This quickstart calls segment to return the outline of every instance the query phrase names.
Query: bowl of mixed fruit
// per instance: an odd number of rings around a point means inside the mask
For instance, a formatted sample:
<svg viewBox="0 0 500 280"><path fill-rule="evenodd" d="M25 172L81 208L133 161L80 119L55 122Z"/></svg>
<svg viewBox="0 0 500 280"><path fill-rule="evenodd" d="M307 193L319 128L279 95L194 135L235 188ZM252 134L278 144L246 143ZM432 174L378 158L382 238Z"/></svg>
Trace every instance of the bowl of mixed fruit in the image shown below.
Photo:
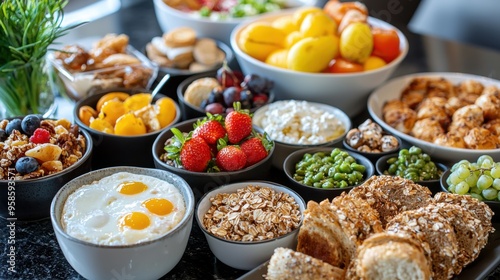
<svg viewBox="0 0 500 280"><path fill-rule="evenodd" d="M274 142L262 131L252 126L252 120L248 110L240 109L240 104L236 102L235 109L226 115L208 114L202 118L191 119L177 124L161 133L154 142L152 152L156 168L167 170L180 176L188 182L198 197L217 186L236 181L245 180L264 176L271 168L271 159L274 149Z"/></svg>
<svg viewBox="0 0 500 280"><path fill-rule="evenodd" d="M177 89L177 95L183 114L185 120L193 118L203 117L208 112L212 114L226 114L233 110L233 106L234 102L239 102L242 109L246 109L253 113L259 108L274 101L274 82L264 77L257 74L248 74L244 76L241 71L233 70L225 63L214 73L207 73L191 76L180 83Z"/></svg>

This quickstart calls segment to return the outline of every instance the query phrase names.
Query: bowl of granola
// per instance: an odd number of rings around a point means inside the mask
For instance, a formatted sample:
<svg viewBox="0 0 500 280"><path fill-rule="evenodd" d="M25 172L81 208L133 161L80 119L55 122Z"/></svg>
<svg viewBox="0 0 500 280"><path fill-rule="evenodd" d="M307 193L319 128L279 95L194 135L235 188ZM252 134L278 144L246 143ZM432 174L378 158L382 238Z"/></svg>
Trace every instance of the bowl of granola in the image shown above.
<svg viewBox="0 0 500 280"><path fill-rule="evenodd" d="M0 197L5 203L0 204L0 218L13 218L24 221L31 221L49 218L50 205L54 196L61 187L72 179L90 171L93 142L91 137L88 133L66 119L44 119L36 115L26 115L28 116L5 119L0 121L0 188Z"/></svg>
<svg viewBox="0 0 500 280"><path fill-rule="evenodd" d="M195 212L195 218L206 238L212 253L223 263L234 268L245 270L251 270L269 259L273 253L274 249L280 247L295 249L297 244L297 237L302 220L306 204L302 197L292 190L284 186L273 182L261 181L244 181L223 185L206 193L198 203Z"/></svg>

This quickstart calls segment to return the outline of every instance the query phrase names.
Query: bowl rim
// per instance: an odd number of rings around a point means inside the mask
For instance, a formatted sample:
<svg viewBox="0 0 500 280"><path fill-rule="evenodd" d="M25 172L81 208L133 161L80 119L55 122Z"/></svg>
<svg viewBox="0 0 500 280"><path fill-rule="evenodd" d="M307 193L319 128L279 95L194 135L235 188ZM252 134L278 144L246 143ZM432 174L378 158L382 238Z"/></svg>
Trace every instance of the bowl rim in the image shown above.
<svg viewBox="0 0 500 280"><path fill-rule="evenodd" d="M132 95L140 93L151 93L151 90L127 89L135 93L126 92L128 90L123 88L112 88L98 92L100 93L93 94L83 98L76 102L73 108L73 116L74 120L83 130L87 130L97 135L108 137L119 140L120 139L138 139L145 138L156 135L161 132L168 129L172 126L179 122L181 118L181 110L179 104L172 98L166 95L160 93L155 96L159 98L166 97L171 98L174 104L176 110L176 114L174 118L171 123L164 127L158 130L143 134L137 135L121 135L111 134L96 130L85 124L80 119L78 115L78 111L89 98L97 98L96 96L100 95L101 97L108 93L116 92L117 91L121 91Z"/></svg>
<svg viewBox="0 0 500 280"><path fill-rule="evenodd" d="M186 170L183 168L178 168L174 166L168 165L165 161L160 160L159 156L156 152L157 146L158 148L160 144L164 146L164 144L167 139L164 139L166 134L169 133L171 128L177 128L184 125L193 124L198 120L204 118L202 117L198 118L194 118L181 122L177 123L169 128L164 130L158 135L153 143L152 147L152 151L154 162L169 170L173 170L178 173L182 174L184 176L204 176L213 177L226 176L238 174L248 171L263 164L269 160L272 156L274 152L276 145L273 141L269 141L273 144L266 157L258 162L254 164L235 171L206 172L195 172Z"/></svg>
<svg viewBox="0 0 500 280"><path fill-rule="evenodd" d="M315 73L304 72L281 68L264 62L252 57L244 52L239 46L237 38L245 27L254 22L265 21L269 20L278 16L288 15L293 13L295 9L288 9L260 15L260 17L249 19L238 24L231 33L230 38L230 45L237 57L239 56L250 63L254 64L261 68L266 68L280 73L284 73L304 77L322 77L326 78L337 77L361 77L385 71L400 64L406 57L409 51L409 42L403 32L391 24L379 19L369 16L367 21L371 25L380 26L394 29L397 33L400 40L400 54L393 60L382 67L366 71L351 73L325 73L321 72Z"/></svg>
<svg viewBox="0 0 500 280"><path fill-rule="evenodd" d="M440 184L441 190L442 192L451 193L445 186L448 186L447 182L446 184L446 179L451 173L451 168L447 168L449 169L445 171L440 178ZM483 200L482 202L486 203L487 204L489 203L496 206L500 205L500 201Z"/></svg>
<svg viewBox="0 0 500 280"><path fill-rule="evenodd" d="M188 87L191 83L198 79L205 78L217 78L208 71L206 72L199 72L189 77L180 82L176 90L177 95L179 102L198 112L202 114L207 114L203 111L198 107L197 107L192 104L185 101L184 96L185 91L183 89ZM259 109L266 105L271 103L275 101L275 94L273 89L269 92L267 104L266 103L260 107L254 108L249 109L252 114L253 114ZM220 115L225 115L228 113L223 113Z"/></svg>
<svg viewBox="0 0 500 280"><path fill-rule="evenodd" d="M0 180L0 184L8 183L11 182L15 182L16 186L27 183L37 183L52 179L55 177L62 175L66 175L67 173L71 172L80 166L89 159L91 158L93 149L93 140L91 135L84 129L79 126L79 133L83 135L86 140L86 145L85 150L81 158L76 162L67 168L55 173L48 175L40 177L28 179L16 180Z"/></svg>
<svg viewBox="0 0 500 280"><path fill-rule="evenodd" d="M195 202L194 195L189 185L182 177L164 170L159 169L128 166L114 166L105 168L108 170L114 170L117 172L125 172L122 170L129 170L126 172L140 172L144 170L154 170L154 172L158 172L168 174L175 177L186 185L186 191L188 195L188 199L181 193L182 196L186 205L186 212L181 220L174 228L160 236L159 236L152 240L131 244L119 245L97 244L87 241L79 239L70 235L64 230L62 230L61 221L56 219L56 202L59 200L63 207L66 200L63 201L58 199L62 194L62 193L67 187L67 183L62 187L59 190L55 195L51 203L50 210L50 218L54 231L66 240L83 245L96 248L118 249L123 248L134 248L147 246L163 240L176 233L182 230L185 225L190 226L189 220L190 221L194 214ZM99 168L98 170L94 170L74 178L71 181L80 179L87 176L103 171ZM193 207L188 208L187 200L192 201ZM180 192L180 188L176 186L176 187Z"/></svg>
<svg viewBox="0 0 500 280"><path fill-rule="evenodd" d="M383 170L381 173L379 170L382 164L388 159L392 157L398 157L398 153L392 152L394 153L387 154L379 158L375 163L375 172L379 174L380 175L395 176L397 175L383 174ZM433 182L438 182L443 176L446 171L450 169L447 165L441 162L437 161L431 159L434 163L438 169L440 169L442 172L441 176L437 179L419 181L415 181L415 183L420 184L418 183Z"/></svg>
<svg viewBox="0 0 500 280"><path fill-rule="evenodd" d="M250 180L248 181L243 181L225 184L212 189L204 194L199 200L196 205L195 210L195 218L198 225L205 235L209 235L217 240L233 244L240 245L254 245L268 243L288 237L290 235L292 235L299 230L303 222L304 218L304 213L305 212L301 211L301 219L298 227L291 231L283 235L270 239L255 241L240 241L228 240L214 235L207 230L205 228L200 220L201 219L198 215L198 209L202 201L209 199L213 192L236 184L240 184L266 186L271 188L277 191L284 192L280 189L285 189L290 192L294 194L297 198L301 198L298 202L295 197L294 199L299 206L306 209L306 203L304 199L294 190L282 184L270 181L264 180Z"/></svg>
<svg viewBox="0 0 500 280"><path fill-rule="evenodd" d="M367 102L367 109L372 119L385 129L398 136L404 140L410 142L415 146L424 147L428 149L438 149L447 153L455 153L459 152L477 156L477 157L483 154L498 153L500 152L500 148L494 149L483 149L485 150L476 149L456 148L439 145L419 139L408 134L401 132L394 128L393 128L377 115L373 106L374 101L377 95L387 87L393 85L400 83L407 84L403 81L408 81L413 78L420 77L438 78L453 79L459 79L463 80L468 79L500 85L500 80L496 80L491 78L472 74L455 72L419 72L394 78L384 83L371 92Z"/></svg>
<svg viewBox="0 0 500 280"><path fill-rule="evenodd" d="M280 145L296 149L299 148L310 148L326 146L332 145L343 140L352 126L352 122L350 118L344 111L337 107L330 105L322 103L304 100L286 99L288 100L277 100L266 104L260 107L253 113L254 115L263 114L271 104L276 104L281 102L294 101L302 102L305 101L306 103L319 108L324 109L333 114L336 115L345 127L345 131L340 135L336 138L326 142L317 144L298 144L283 142L278 140L272 139L275 143ZM255 118L253 118L252 123L256 126L263 130L265 129L254 122ZM346 122L342 121L345 120Z"/></svg>
<svg viewBox="0 0 500 280"><path fill-rule="evenodd" d="M283 169L287 178L297 184L297 186L303 187L319 192L342 191L348 191L362 184L371 177L375 174L375 167L373 163L365 156L358 153L349 151L341 148L335 147L316 147L312 148L307 148L298 150L291 153L287 156L283 164ZM291 161L291 158L302 153L302 157L306 153L314 152L318 152L331 151L337 148L343 151L348 152L351 157L353 153L357 162L361 159L370 165L366 169L366 176L363 181L358 184L352 186L348 186L344 188L328 188L330 189L323 188L319 188L308 186L297 181L293 178L293 174L290 174L289 170L285 167L287 162ZM372 172L368 172L369 169Z"/></svg>

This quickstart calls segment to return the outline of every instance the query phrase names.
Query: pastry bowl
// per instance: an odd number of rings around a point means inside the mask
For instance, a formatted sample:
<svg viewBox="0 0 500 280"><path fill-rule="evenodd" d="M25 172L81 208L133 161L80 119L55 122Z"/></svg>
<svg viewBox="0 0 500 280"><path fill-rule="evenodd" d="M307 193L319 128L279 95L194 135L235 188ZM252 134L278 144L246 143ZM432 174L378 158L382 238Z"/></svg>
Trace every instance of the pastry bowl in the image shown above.
<svg viewBox="0 0 500 280"><path fill-rule="evenodd" d="M351 127L351 120L345 112L338 108L330 105L302 100L279 100L263 106L256 110L253 117L253 124L268 133L270 138L275 142L276 148L272 160L273 167L283 170L283 164L288 155L296 151L306 148L331 147L341 142ZM307 140L285 136L294 134L291 130L286 134L278 133L279 129L288 128L284 126L285 121L288 127L300 127L302 125L312 126L307 130L303 130L310 134ZM328 135L327 139L318 137L322 135ZM313 134L311 130L318 130Z"/></svg>
<svg viewBox="0 0 500 280"><path fill-rule="evenodd" d="M252 180L226 184L213 189L205 194L199 201L195 212L196 220L204 235L212 252L218 260L225 264L234 268L245 270L250 270L258 266L268 260L272 255L275 249L279 247L283 247L292 249L296 248L299 229L303 219L303 215L306 205L304 200L294 191L285 186L273 182ZM266 234L258 230L250 239L247 238L253 234L248 234L248 236L232 240L217 232L217 225L209 223L211 214L207 214L208 212L212 213L216 208L213 203L221 197L238 195L241 199L237 203L241 205L248 204L253 204L242 197L245 193L252 197L257 198L274 205L258 209L270 216L277 215L277 219L282 222L290 222L298 227L290 227L286 233L275 233L275 226L271 226L272 230L266 230L267 234L272 231L273 235L263 240L259 240L259 236ZM263 195L265 192L253 191L244 192L243 190L250 187L269 188L275 195ZM279 214L280 205L297 205L286 207L291 210L288 218ZM248 220L244 216L244 207L239 213L238 209L229 215L241 215L240 221ZM270 222L264 219L261 224L269 224ZM282 198L277 198L276 194L283 194ZM274 203L269 202L270 198L275 198ZM255 222L249 222L253 227ZM284 199L285 195L289 198ZM243 241L244 238L249 241ZM223 219L227 221L225 216ZM232 226L229 230L233 230Z"/></svg>
<svg viewBox="0 0 500 280"><path fill-rule="evenodd" d="M448 166L442 163L433 161L439 173L439 177L435 179L421 180L417 180L413 182L426 187L434 194L441 191L440 182L442 175L448 170ZM398 158L398 153L394 153L386 155L381 157L376 161L375 165L376 173L379 175L390 175L387 170L388 170L390 165L388 162L389 159L394 158Z"/></svg>
<svg viewBox="0 0 500 280"><path fill-rule="evenodd" d="M420 139L396 129L384 120L383 107L389 101L400 98L403 90L415 79L445 79L455 86L462 82L471 81L476 81L480 83L484 86L495 86L500 89L500 81L493 79L476 75L461 73L440 72L424 73L426 72L407 75L392 79L379 87L371 93L367 104L369 113L372 119L383 127L383 129L397 136L406 142L419 147L434 159L444 163L453 163L465 159L471 161L475 161L480 155L487 154L492 156L495 161L500 161L500 149L471 149L451 147L440 145Z"/></svg>
<svg viewBox="0 0 500 280"><path fill-rule="evenodd" d="M131 89L115 88L98 92L77 102L73 110L73 115L75 122L92 136L94 145L93 149L94 153L92 160L92 168L97 169L105 167L118 166L154 167L153 158L151 154L151 148L156 137L163 131L180 120L181 116L181 111L177 103L178 102L172 101L175 108L175 115L170 123L166 126L158 130L138 135L130 135L132 136L111 134L98 130L92 128L79 117L79 112L82 107L87 107L96 108L97 104L102 97L110 93L125 93L131 96L142 93L150 93L150 90L138 89ZM155 101L166 96L158 93L153 100Z"/></svg>
<svg viewBox="0 0 500 280"><path fill-rule="evenodd" d="M265 158L254 164L239 170L233 171L205 172L198 172L186 170L182 167L178 167L171 161L165 158L165 149L167 141L175 136L169 128L160 133L155 140L152 147L152 156L154 160L155 168L165 170L180 176L190 184L197 200L204 194L216 187L222 185L245 180L250 180L254 178L261 178L267 175L271 168L271 160L274 154L275 146L272 140L272 147ZM183 121L171 127L176 128L185 133L193 130L193 126L200 118ZM254 127L257 133L263 134L263 132Z"/></svg>
<svg viewBox="0 0 500 280"><path fill-rule="evenodd" d="M95 170L75 178L63 186L53 199L50 210L51 221L58 244L66 259L69 263L79 274L87 279L111 279L119 275L130 278L153 279L158 279L174 268L184 254L191 231L194 213L195 202L193 194L188 184L177 175L161 170L138 167L130 167L118 166ZM166 198L174 197L171 193L176 193L177 200L174 209L180 209L179 201L183 200L184 213L178 212L168 214L171 215L178 214L177 224L170 224L168 231L144 238L137 242L113 243L117 239L107 240L101 244L92 240L86 240L69 233L63 223L63 217L66 224L77 215L71 217L65 216L66 202L71 196L81 188L94 184L110 176L118 176L116 175L127 174L136 178L149 178L150 182L145 182L148 188L154 188L159 186L154 182L159 182L163 185L170 185L172 191ZM114 221L112 208L107 207L129 195L121 194L113 184L88 203L95 203L92 210L109 214L109 221ZM95 224L87 223L79 226L87 229ZM114 197L115 201L108 203L104 199ZM119 179L111 183L118 185L122 178L115 177ZM119 231L118 237L126 234L125 231ZM135 230L137 232L143 232L147 229ZM157 194L156 197L161 197L166 194ZM146 190L147 195L154 195ZM82 219L74 221L78 223Z"/></svg>
<svg viewBox="0 0 500 280"><path fill-rule="evenodd" d="M206 78L216 78L217 72L218 71L214 71L209 73L202 73L194 75L185 79L181 82L177 88L177 98L183 114L183 119L187 120L189 119L202 117L206 116L205 110L198 106L186 101L184 97L186 90L190 84L199 79ZM274 90L271 90L268 95L267 102L263 104L272 103L274 100ZM248 110L253 113L260 107L254 107ZM226 114L225 112L221 114Z"/></svg>
<svg viewBox="0 0 500 280"><path fill-rule="evenodd" d="M50 214L50 205L54 196L64 184L76 177L91 171L91 161L93 150L93 140L89 133L75 125L72 125L74 131L78 133L78 139L82 141L78 144L80 147L81 156L77 161L57 172L48 174L46 170L43 176L30 178L31 174L38 173L42 168L26 175L20 175L16 169L14 163L0 170L3 176L0 180L0 197L5 203L0 204L0 217L7 219L15 219L18 221L34 221L48 218ZM76 154L70 149L72 142L64 140L58 143L65 153ZM17 151L1 140L0 145L5 148L9 149L11 153L15 155ZM2 156L2 161L6 160L7 153L0 153ZM60 131L57 137L64 137ZM46 144L37 144L38 147ZM8 137L6 141L12 141ZM16 159L20 158L16 154Z"/></svg>
<svg viewBox="0 0 500 280"><path fill-rule="evenodd" d="M231 34L231 46L234 51L236 59L241 67L243 73L258 73L275 81L276 100L289 99L303 100L328 104L337 107L345 112L351 117L355 116L363 111L365 107L360 105L365 103L371 91L388 79L407 55L408 51L408 43L404 34L393 26L381 20L369 17L368 23L373 26L396 30L400 40L400 53L398 57L383 67L369 71L353 73L315 73L296 71L274 66L257 59L244 52L239 43L242 32L248 25L258 22L270 23L279 18L292 15L294 11L285 10L267 14L265 14L251 20L246 21L236 26Z"/></svg>
<svg viewBox="0 0 500 280"><path fill-rule="evenodd" d="M283 169L290 183L290 187L302 196L307 201L312 200L318 202L328 199L330 200L344 192L348 192L352 189L361 184L373 175L375 172L374 166L369 159L359 154L338 148L326 147L317 147L315 148L305 148L291 153L285 160L283 164ZM296 171L305 157L312 158L316 157L318 155L322 155L323 158L329 158L333 160L332 153L346 153L346 157L339 159L339 163L346 162L350 162L351 165L354 161L359 165L363 165L365 170L361 172L362 177L356 184L347 184L342 187L338 186L336 187L332 185L326 187L320 186L309 185L304 182L299 181L297 175L303 178L306 177L303 173L299 175ZM313 179L317 182L333 180L335 174L339 171L332 171L330 175L327 168L325 171L327 175L323 175L323 179ZM319 160L316 164L319 171L321 167L331 163L322 162L325 160ZM325 173L316 171L314 174L325 174ZM347 156L352 158L352 160L347 160ZM310 164L306 164L304 167L308 166Z"/></svg>

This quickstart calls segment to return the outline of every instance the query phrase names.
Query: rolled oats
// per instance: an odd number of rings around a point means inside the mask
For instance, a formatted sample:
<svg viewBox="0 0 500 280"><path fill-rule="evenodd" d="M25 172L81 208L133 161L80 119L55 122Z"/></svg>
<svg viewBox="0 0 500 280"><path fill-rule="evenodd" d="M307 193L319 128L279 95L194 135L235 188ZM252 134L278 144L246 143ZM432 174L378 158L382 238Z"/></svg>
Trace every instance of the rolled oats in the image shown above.
<svg viewBox="0 0 500 280"><path fill-rule="evenodd" d="M249 242L251 241L266 240L278 237L288 233L299 227L302 216L298 204L293 197L285 193L278 192L268 187L262 187L250 185L243 188L238 189L236 193L220 193L210 199L212 205L203 217L203 225L208 231L217 236L228 240Z"/></svg>

